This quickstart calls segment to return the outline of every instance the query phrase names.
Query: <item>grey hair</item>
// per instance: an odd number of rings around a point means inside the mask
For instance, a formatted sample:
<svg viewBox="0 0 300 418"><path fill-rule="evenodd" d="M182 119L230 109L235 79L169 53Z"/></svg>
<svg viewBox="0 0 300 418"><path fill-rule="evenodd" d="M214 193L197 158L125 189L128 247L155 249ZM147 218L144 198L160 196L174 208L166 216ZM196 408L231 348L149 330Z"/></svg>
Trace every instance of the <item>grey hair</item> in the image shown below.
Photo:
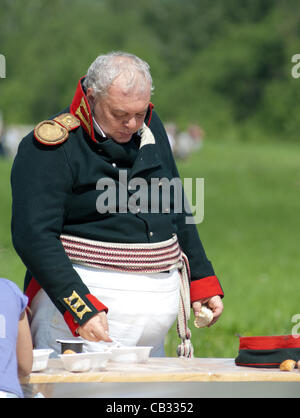
<svg viewBox="0 0 300 418"><path fill-rule="evenodd" d="M98 56L88 69L86 77L83 83L85 89L92 88L97 95L97 93L105 97L109 88L117 77L118 77L122 74L125 78L127 83L125 87L129 91L134 87L138 86L141 92L145 92L150 87L151 93L154 89L150 69L150 65L135 55L125 52L117 51ZM141 75L140 76L137 83L137 75Z"/></svg>

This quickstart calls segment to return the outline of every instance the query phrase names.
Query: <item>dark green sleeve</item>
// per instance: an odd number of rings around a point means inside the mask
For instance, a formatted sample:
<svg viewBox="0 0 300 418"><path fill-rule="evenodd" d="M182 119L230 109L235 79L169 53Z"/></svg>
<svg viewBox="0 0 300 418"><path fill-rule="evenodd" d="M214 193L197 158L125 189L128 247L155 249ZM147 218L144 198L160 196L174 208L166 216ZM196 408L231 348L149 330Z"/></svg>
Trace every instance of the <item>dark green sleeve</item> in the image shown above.
<svg viewBox="0 0 300 418"><path fill-rule="evenodd" d="M63 248L59 238L63 227L68 197L72 190L72 173L65 152L64 145L49 146L38 143L30 133L20 144L11 172L12 198L12 238L14 246L26 267L31 272L35 279L46 292L63 315L67 312L71 313L73 319L81 325L98 311L87 297L89 291L73 268L71 263ZM86 312L81 319L65 300L71 297L74 291L88 308Z"/></svg>

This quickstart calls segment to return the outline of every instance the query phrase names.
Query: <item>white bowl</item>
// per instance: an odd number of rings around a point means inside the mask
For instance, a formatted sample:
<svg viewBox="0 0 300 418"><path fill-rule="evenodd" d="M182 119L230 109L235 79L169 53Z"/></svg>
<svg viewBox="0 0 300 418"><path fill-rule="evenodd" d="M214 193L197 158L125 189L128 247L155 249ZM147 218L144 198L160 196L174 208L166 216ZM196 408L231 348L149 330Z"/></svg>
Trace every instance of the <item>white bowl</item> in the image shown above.
<svg viewBox="0 0 300 418"><path fill-rule="evenodd" d="M90 353L63 354L59 356L61 358L63 365L65 369L71 372L83 372L87 371L91 369L103 369L106 365L109 358L111 354L110 352L92 352Z"/></svg>
<svg viewBox="0 0 300 418"><path fill-rule="evenodd" d="M151 346L123 347L112 347L111 350L111 354L110 359L112 362L133 363L143 363L147 361L149 357L150 352L153 347Z"/></svg>
<svg viewBox="0 0 300 418"><path fill-rule="evenodd" d="M48 365L49 355L54 351L51 349L34 349L33 352L33 361L32 372L40 371L46 369Z"/></svg>

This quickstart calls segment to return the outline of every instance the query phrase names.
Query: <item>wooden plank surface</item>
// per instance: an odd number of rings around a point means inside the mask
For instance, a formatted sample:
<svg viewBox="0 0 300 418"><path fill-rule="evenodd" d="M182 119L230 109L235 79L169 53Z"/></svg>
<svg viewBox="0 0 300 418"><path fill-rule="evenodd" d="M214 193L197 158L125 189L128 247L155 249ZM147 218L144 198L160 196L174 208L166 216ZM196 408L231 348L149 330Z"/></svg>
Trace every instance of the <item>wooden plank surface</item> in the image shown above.
<svg viewBox="0 0 300 418"><path fill-rule="evenodd" d="M104 370L92 370L88 372L69 372L64 369L60 359L50 359L46 370L32 373L29 377L22 379L21 383L26 384L31 384L77 382L190 382L300 382L300 372L297 368L290 372L281 371L278 369L269 369L235 366L234 359L224 358L196 358L192 359L172 358L151 358L146 363L138 364L113 363L109 362Z"/></svg>

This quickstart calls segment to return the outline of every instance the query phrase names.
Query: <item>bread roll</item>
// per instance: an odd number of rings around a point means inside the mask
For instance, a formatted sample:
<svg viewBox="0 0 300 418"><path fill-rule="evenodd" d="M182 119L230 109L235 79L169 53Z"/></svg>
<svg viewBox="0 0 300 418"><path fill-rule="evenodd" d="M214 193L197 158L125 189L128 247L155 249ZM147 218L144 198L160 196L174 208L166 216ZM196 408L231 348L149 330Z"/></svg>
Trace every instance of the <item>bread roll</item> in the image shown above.
<svg viewBox="0 0 300 418"><path fill-rule="evenodd" d="M287 371L292 371L294 368L296 364L296 361L289 359L288 359L284 361L280 364L280 370Z"/></svg>
<svg viewBox="0 0 300 418"><path fill-rule="evenodd" d="M195 318L194 323L195 327L200 328L205 327L210 324L213 319L213 314L212 310L204 306L203 305Z"/></svg>
<svg viewBox="0 0 300 418"><path fill-rule="evenodd" d="M68 349L64 351L63 354L76 354L76 352L72 350Z"/></svg>

